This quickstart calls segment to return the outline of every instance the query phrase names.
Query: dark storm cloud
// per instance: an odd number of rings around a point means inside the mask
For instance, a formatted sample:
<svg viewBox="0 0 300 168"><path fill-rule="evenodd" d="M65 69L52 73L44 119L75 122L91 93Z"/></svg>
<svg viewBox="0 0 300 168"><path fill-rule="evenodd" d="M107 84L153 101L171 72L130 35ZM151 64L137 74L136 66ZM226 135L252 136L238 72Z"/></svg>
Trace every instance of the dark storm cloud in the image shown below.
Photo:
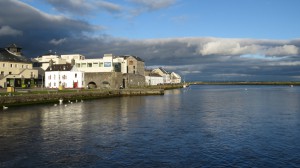
<svg viewBox="0 0 300 168"><path fill-rule="evenodd" d="M187 80L191 79L196 80L270 80L274 79L291 80L300 80L300 61L299 54L300 40L270 40L248 39L199 38L176 38L162 39L132 40L113 37L109 35L101 34L101 27L97 27L86 22L68 18L63 16L50 15L38 10L19 1L13 0L7 1L0 1L0 6L7 6L0 11L0 45L4 47L11 43L16 43L23 48L24 53L28 57L35 57L43 54L51 50L55 51L60 54L72 54L76 53L85 55L88 58L102 58L103 54L110 53L117 55L125 55L127 54L139 56L145 61L147 68L162 66L168 70L177 72L185 76Z"/></svg>
<svg viewBox="0 0 300 168"><path fill-rule="evenodd" d="M27 50L31 57L35 56L35 54L40 54L41 50L49 50L54 46L50 42L58 41L64 38L66 43L69 38L79 37L85 34L102 28L91 25L86 22L75 20L70 19L62 16L56 16L47 14L40 11L19 1L11 0L6 1L0 1L0 6L6 6L0 10L0 30L1 38L0 42L1 46L5 46L11 43L16 43L20 45ZM8 32L5 34L3 33Z"/></svg>

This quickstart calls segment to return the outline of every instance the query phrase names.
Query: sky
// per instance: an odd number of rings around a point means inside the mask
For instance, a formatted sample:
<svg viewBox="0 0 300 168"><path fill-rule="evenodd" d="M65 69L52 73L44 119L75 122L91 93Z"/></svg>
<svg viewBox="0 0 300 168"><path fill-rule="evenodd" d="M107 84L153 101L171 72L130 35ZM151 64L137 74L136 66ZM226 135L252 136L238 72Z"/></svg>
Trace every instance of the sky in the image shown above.
<svg viewBox="0 0 300 168"><path fill-rule="evenodd" d="M134 55L143 59L147 69L162 67L169 71L177 72L187 81L300 81L300 0L295 0L62 0L0 0L0 47L4 48L13 42L23 48L23 54L30 59L47 53L51 50L59 54L81 54L89 58L102 58L104 54L109 53L116 55Z"/></svg>

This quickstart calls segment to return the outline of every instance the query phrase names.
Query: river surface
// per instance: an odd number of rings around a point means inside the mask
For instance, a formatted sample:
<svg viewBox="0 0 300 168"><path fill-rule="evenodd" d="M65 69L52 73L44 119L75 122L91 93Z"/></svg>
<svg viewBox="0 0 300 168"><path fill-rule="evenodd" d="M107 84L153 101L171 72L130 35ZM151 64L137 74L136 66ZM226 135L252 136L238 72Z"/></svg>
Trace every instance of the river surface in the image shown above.
<svg viewBox="0 0 300 168"><path fill-rule="evenodd" d="M271 167L300 167L300 87L276 86L220 86L205 85L166 91L164 96L146 96L111 98L86 101L63 105L46 104L20 107L10 107L5 110L0 109L0 167Z"/></svg>

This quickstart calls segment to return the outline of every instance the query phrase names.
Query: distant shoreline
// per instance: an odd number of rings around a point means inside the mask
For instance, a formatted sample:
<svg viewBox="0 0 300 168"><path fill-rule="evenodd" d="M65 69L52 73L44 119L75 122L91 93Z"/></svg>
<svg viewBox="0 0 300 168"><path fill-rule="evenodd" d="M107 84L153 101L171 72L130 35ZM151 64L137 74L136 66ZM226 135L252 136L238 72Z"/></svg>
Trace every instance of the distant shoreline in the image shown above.
<svg viewBox="0 0 300 168"><path fill-rule="evenodd" d="M240 82L231 81L227 82L188 82L189 85L300 85L300 82L293 82L289 81L285 82L256 82L257 81L249 82Z"/></svg>

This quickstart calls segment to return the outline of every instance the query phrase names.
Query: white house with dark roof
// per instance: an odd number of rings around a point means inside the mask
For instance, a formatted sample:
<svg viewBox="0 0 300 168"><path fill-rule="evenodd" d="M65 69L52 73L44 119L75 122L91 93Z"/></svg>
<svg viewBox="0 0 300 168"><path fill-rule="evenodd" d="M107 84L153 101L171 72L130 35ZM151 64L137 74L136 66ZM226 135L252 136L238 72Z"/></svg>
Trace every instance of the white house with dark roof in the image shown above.
<svg viewBox="0 0 300 168"><path fill-rule="evenodd" d="M38 74L38 70L33 69L31 61L22 55L21 51L22 49L15 44L11 44L11 45L5 48L0 48L0 87L31 87L36 85L37 83Z"/></svg>
<svg viewBox="0 0 300 168"><path fill-rule="evenodd" d="M170 75L171 81L171 83L176 83L174 84L178 83L181 83L181 76L178 74L174 72L173 71Z"/></svg>
<svg viewBox="0 0 300 168"><path fill-rule="evenodd" d="M70 64L55 64L51 65L51 63L47 69L46 68L45 75L45 87L48 88L59 88L60 86L66 88L82 88L85 86L84 81L84 72L80 71L74 66Z"/></svg>
<svg viewBox="0 0 300 168"><path fill-rule="evenodd" d="M173 84L180 83L181 83L181 76L178 74L174 72L171 72L171 73L165 70L165 69L161 67L159 68L153 69L151 73L158 74L163 77L163 83L166 84L175 83Z"/></svg>
<svg viewBox="0 0 300 168"><path fill-rule="evenodd" d="M153 68L152 73L160 74L159 75L163 77L163 82L164 84L168 84L171 83L171 73L167 71L161 67L155 69L154 70Z"/></svg>
<svg viewBox="0 0 300 168"><path fill-rule="evenodd" d="M163 78L162 76L156 73L152 73L151 70L145 70L145 81L146 85L157 85L162 84L164 83Z"/></svg>

